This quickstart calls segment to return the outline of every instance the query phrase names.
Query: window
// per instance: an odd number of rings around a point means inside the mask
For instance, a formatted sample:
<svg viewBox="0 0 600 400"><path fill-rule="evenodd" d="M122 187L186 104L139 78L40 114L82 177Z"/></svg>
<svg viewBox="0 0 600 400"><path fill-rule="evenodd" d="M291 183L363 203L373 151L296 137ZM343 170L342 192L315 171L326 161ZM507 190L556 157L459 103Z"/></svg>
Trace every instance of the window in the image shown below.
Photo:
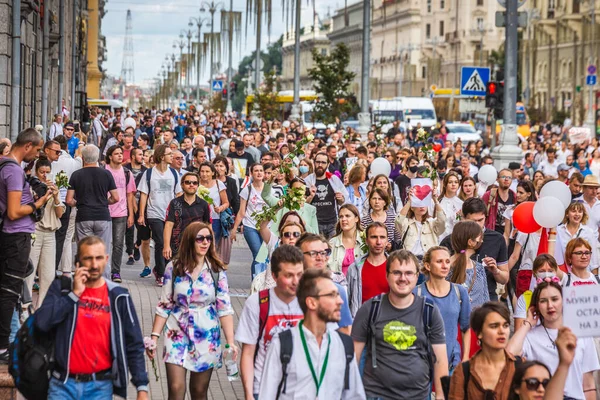
<svg viewBox="0 0 600 400"><path fill-rule="evenodd" d="M321 50L321 55L326 56L327 54L327 50L328 49L324 48L322 49Z"/></svg>
<svg viewBox="0 0 600 400"><path fill-rule="evenodd" d="M439 36L444 36L444 21L440 21L439 24Z"/></svg>
<svg viewBox="0 0 600 400"><path fill-rule="evenodd" d="M440 8L443 9L445 8L445 0L440 0Z"/></svg>
<svg viewBox="0 0 600 400"><path fill-rule="evenodd" d="M422 66L422 79L426 79L427 77L427 71L426 66Z"/></svg>
<svg viewBox="0 0 600 400"><path fill-rule="evenodd" d="M483 6L484 4L483 5L484 1L482 0L477 0L477 1L476 5L479 6Z"/></svg>
<svg viewBox="0 0 600 400"><path fill-rule="evenodd" d="M430 39L431 35L431 26L430 24L426 24L426 38L429 39Z"/></svg>
<svg viewBox="0 0 600 400"><path fill-rule="evenodd" d="M427 12L430 13L431 13L432 9L432 0L427 0Z"/></svg>

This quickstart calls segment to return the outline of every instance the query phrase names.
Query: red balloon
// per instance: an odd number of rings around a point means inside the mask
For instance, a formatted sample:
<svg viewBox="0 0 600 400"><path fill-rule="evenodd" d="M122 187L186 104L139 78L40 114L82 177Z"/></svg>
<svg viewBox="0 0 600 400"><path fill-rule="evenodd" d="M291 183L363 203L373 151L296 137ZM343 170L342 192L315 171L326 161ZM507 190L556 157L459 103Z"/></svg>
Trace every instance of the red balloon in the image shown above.
<svg viewBox="0 0 600 400"><path fill-rule="evenodd" d="M519 204L514 210L513 215L513 224L516 229L523 233L529 234L538 231L541 227L535 220L533 214L533 209L536 202L530 201Z"/></svg>
<svg viewBox="0 0 600 400"><path fill-rule="evenodd" d="M435 152L437 152L441 151L442 147L442 145L438 143L434 143L432 147Z"/></svg>

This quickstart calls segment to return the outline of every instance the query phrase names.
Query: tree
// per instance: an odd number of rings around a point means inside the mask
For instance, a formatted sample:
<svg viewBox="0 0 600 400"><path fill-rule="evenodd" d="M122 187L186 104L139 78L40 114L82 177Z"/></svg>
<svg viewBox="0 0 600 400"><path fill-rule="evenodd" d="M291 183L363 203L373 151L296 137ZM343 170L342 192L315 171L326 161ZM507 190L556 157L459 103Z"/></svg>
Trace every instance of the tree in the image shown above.
<svg viewBox="0 0 600 400"><path fill-rule="evenodd" d="M279 86L275 69L274 69L265 73L264 81L256 94L255 92L254 101L258 108L260 119L271 120L279 118L279 105L276 100L277 94L279 90Z"/></svg>
<svg viewBox="0 0 600 400"><path fill-rule="evenodd" d="M354 97L349 94L349 87L354 78L355 74L347 70L349 63L350 53L348 48L343 42L335 47L331 53L327 55L320 54L317 49L313 49L313 55L314 67L308 70L308 75L312 79L314 89L318 95L318 99L314 104L313 116L315 121L320 121L326 124L332 124L336 122L336 119L345 119L344 116L355 113L358 108Z"/></svg>

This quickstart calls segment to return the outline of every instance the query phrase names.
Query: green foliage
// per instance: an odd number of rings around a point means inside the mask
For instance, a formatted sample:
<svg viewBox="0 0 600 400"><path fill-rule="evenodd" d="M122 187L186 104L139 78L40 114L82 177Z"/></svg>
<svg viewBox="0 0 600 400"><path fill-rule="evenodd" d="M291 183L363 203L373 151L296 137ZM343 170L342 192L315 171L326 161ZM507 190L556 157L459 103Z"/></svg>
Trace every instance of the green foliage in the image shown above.
<svg viewBox="0 0 600 400"><path fill-rule="evenodd" d="M566 118L570 117L570 113L568 111L558 110L554 110L552 113L552 124L554 124L563 125Z"/></svg>
<svg viewBox="0 0 600 400"><path fill-rule="evenodd" d="M212 95L214 96L210 99L209 104L210 108L216 111L225 112L227 103L226 98L226 96L224 99L221 92L218 92Z"/></svg>
<svg viewBox="0 0 600 400"><path fill-rule="evenodd" d="M272 120L279 117L279 105L276 100L278 90L280 89L275 70L270 71L265 73L264 80L254 98L255 105L257 105L259 113L259 118L267 120Z"/></svg>
<svg viewBox="0 0 600 400"><path fill-rule="evenodd" d="M346 115L351 114L358 109L355 98L349 94L349 87L354 78L355 74L348 70L350 54L348 47L344 43L340 43L327 55L323 55L318 52L317 49L313 49L313 55L314 67L308 70L308 74L313 82L313 87L318 94L319 98L315 103L313 114L315 121L321 121L325 124L331 124L335 123L337 118L341 119Z"/></svg>

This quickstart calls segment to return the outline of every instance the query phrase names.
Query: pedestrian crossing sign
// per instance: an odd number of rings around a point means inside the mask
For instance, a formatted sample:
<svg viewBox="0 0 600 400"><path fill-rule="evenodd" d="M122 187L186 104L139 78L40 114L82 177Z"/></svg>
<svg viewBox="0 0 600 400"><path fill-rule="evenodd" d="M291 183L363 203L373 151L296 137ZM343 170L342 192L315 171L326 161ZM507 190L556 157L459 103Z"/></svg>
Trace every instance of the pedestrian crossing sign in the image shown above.
<svg viewBox="0 0 600 400"><path fill-rule="evenodd" d="M223 81L221 80L214 80L212 86L212 90L215 91L222 91L223 89Z"/></svg>
<svg viewBox="0 0 600 400"><path fill-rule="evenodd" d="M460 94L464 96L486 96L486 86L490 79L490 68L484 67L461 67L461 83Z"/></svg>

